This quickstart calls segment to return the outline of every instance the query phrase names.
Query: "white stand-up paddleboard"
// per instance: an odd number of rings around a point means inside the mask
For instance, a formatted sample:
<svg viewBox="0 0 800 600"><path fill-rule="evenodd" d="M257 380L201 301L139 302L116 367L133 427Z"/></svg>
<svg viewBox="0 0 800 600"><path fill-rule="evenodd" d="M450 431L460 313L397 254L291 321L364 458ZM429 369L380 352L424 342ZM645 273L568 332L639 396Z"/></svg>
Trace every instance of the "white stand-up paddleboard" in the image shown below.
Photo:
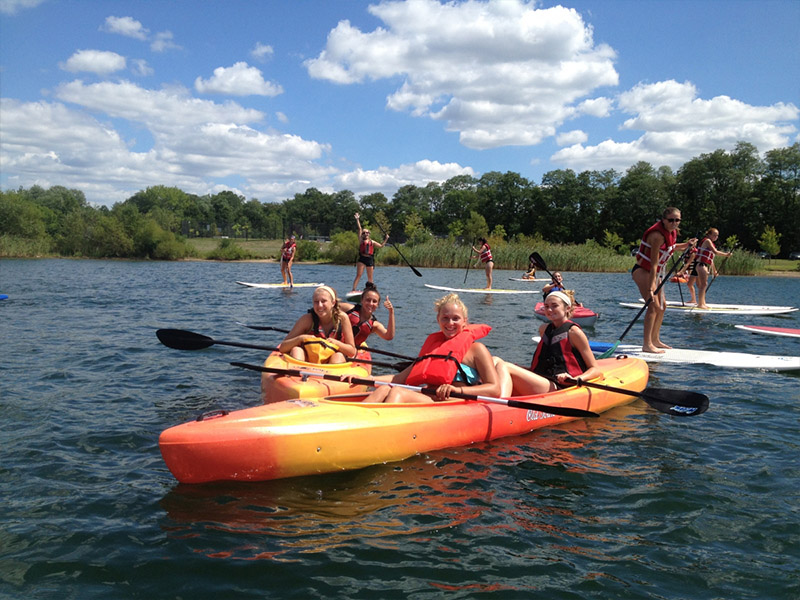
<svg viewBox="0 0 800 600"><path fill-rule="evenodd" d="M740 325L735 325L736 328L754 333L778 336L800 338L800 328L787 328L762 326Z"/></svg>
<svg viewBox="0 0 800 600"><path fill-rule="evenodd" d="M540 292L536 290L522 290L486 288L457 288L428 284L424 284L427 288L451 292L462 293L472 293L495 294L540 294Z"/></svg>
<svg viewBox="0 0 800 600"><path fill-rule="evenodd" d="M682 304L678 301L668 301L666 306L667 310L692 314L727 314L750 315L773 315L790 313L798 310L798 308L786 306L768 306L746 305L722 304L709 304L707 308L698 308L693 304ZM641 299L637 302L619 302L622 307L640 309L645 301Z"/></svg>
<svg viewBox="0 0 800 600"><path fill-rule="evenodd" d="M294 283L293 287L286 283L253 283L238 281L235 282L238 284L249 287L265 289L289 289L292 287L296 288L309 287L318 287L325 284L321 283Z"/></svg>
<svg viewBox="0 0 800 600"><path fill-rule="evenodd" d="M690 364L706 364L723 368L748 369L756 369L776 371L800 370L800 357L789 357L773 355L761 355L736 352L714 351L671 348L660 354L643 352L641 346L620 344L614 351L614 355L625 355L641 359L653 363ZM593 352L602 353L614 346L610 343L590 341L590 346ZM538 336L533 339L538 341Z"/></svg>
<svg viewBox="0 0 800 600"><path fill-rule="evenodd" d="M510 277L512 278L508 278L512 281L525 282L548 282L552 280L549 278L538 278L534 279L528 278L518 278Z"/></svg>

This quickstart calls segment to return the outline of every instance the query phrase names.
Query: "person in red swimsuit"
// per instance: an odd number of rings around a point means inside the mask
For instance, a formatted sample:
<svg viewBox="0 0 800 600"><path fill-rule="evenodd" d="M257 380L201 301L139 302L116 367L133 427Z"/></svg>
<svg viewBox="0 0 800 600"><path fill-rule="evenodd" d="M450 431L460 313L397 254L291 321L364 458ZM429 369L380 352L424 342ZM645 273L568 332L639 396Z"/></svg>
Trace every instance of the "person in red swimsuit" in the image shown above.
<svg viewBox="0 0 800 600"><path fill-rule="evenodd" d="M292 235L288 238L287 238L281 248L281 272L283 279L283 283L287 284L287 279L290 286L293 287L293 279L292 268L293 262L296 252L296 239L295 235Z"/></svg>
<svg viewBox="0 0 800 600"><path fill-rule="evenodd" d="M724 256L730 256L730 252L721 251L716 248L715 243L719 237L719 231L712 227L705 234L697 249L697 265L696 263L698 296L697 308L709 308L706 304L706 291L709 281L709 272L712 270L716 278L717 272L714 262L714 258L717 254Z"/></svg>
<svg viewBox="0 0 800 600"><path fill-rule="evenodd" d="M473 252L475 252L479 257L482 264L484 265L487 283L486 289L491 289L493 282L493 270L494 262L490 246L485 238L482 237L477 240L482 244L479 248L471 247Z"/></svg>

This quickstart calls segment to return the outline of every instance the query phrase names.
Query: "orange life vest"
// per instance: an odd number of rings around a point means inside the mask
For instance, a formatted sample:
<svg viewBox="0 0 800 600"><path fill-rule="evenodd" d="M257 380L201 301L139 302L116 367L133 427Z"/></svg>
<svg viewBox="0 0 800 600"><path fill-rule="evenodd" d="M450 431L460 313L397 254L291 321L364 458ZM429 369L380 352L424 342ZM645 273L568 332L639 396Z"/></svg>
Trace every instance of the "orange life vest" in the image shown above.
<svg viewBox="0 0 800 600"><path fill-rule="evenodd" d="M483 324L468 324L459 335L447 339L441 331L433 333L428 336L419 353L418 358L405 381L410 385L419 385L428 384L434 386L452 382L457 374L460 363L475 340L485 337L491 330L490 326Z"/></svg>

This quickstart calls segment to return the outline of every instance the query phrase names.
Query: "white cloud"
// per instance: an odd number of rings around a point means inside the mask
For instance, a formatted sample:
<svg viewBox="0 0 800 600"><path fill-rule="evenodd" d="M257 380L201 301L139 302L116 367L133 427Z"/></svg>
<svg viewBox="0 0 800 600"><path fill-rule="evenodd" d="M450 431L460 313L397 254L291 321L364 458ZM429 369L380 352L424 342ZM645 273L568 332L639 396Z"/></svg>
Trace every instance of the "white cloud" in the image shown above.
<svg viewBox="0 0 800 600"><path fill-rule="evenodd" d="M0 13L9 15L13 15L22 10L34 8L45 1L43 0L0 0Z"/></svg>
<svg viewBox="0 0 800 600"><path fill-rule="evenodd" d="M100 75L106 75L125 68L126 66L126 58L114 52L94 50L79 50L72 55L65 63L60 63L60 67L64 70L72 72L91 72Z"/></svg>
<svg viewBox="0 0 800 600"><path fill-rule="evenodd" d="M238 62L229 68L221 67L216 68L212 77L206 81L199 77L195 80L195 89L200 93L217 93L242 96L249 95L275 96L280 94L284 91L280 85L264 80L261 72L258 68L249 66L246 62Z"/></svg>
<svg viewBox="0 0 800 600"><path fill-rule="evenodd" d="M572 130L572 131L561 133L556 136L556 141L559 146L567 146L582 143L588 140L588 136L587 133L581 130Z"/></svg>
<svg viewBox="0 0 800 600"><path fill-rule="evenodd" d="M262 61L266 60L272 57L274 53L272 46L262 44L259 41L251 52L251 56L257 60Z"/></svg>
<svg viewBox="0 0 800 600"><path fill-rule="evenodd" d="M150 47L152 51L160 53L170 49L180 49L180 46L173 42L173 34L169 31L165 31L156 33Z"/></svg>
<svg viewBox="0 0 800 600"><path fill-rule="evenodd" d="M614 68L615 53L608 45L594 45L591 28L585 24L577 11L559 6L543 9L519 0L486 3L474 0L443 4L433 0L417 0L410 2L385 2L369 7L370 12L386 25L366 34L343 20L329 34L326 47L317 57L304 62L310 76L345 85L384 78L402 78L403 84L386 99L388 108L446 122L446 129L459 132L461 144L479 149L508 145L533 145L554 134L563 121L582 114L600 115L610 106L607 100L590 97L598 87L617 85L618 75Z"/></svg>
<svg viewBox="0 0 800 600"><path fill-rule="evenodd" d="M141 40L146 40L149 32L140 22L130 17L120 17L110 16L106 18L103 26L101 26L100 30L125 36Z"/></svg>
<svg viewBox="0 0 800 600"><path fill-rule="evenodd" d="M726 96L718 96L708 100L698 98L695 85L670 80L651 84L640 84L619 96L618 105L621 110L634 116L623 123L622 129L644 132L639 138L629 142L606 140L595 146L584 146L579 143L558 151L550 158L554 162L577 170L614 168L622 171L638 161L646 161L657 167L664 165L677 168L695 156L721 149L732 150L739 141L749 141L762 152L789 145L797 130L791 122L800 117L800 110L793 104L778 103L771 106L753 106Z"/></svg>
<svg viewBox="0 0 800 600"><path fill-rule="evenodd" d="M378 192L382 192L390 197L399 188L406 185L416 185L423 186L432 181L441 182L458 175L474 175L473 169L469 167L464 167L456 163L441 163L429 160L421 160L414 163L403 165L396 168L382 167L370 170L356 169L350 172L337 175L334 179L338 188L350 190L357 194L364 194Z"/></svg>
<svg viewBox="0 0 800 600"><path fill-rule="evenodd" d="M285 124L289 122L289 118L288 117L285 113L278 111L275 114L275 115L278 121Z"/></svg>
<svg viewBox="0 0 800 600"><path fill-rule="evenodd" d="M146 60L142 59L131 59L131 70L135 75L142 76L148 76L153 75L154 71L148 64Z"/></svg>

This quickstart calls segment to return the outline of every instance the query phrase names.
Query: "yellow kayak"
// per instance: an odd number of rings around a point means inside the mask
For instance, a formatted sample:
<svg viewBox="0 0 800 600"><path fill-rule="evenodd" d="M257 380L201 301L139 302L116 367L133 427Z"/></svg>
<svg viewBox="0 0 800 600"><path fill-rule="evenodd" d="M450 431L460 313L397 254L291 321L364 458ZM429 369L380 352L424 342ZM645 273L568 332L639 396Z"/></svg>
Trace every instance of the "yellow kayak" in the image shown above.
<svg viewBox="0 0 800 600"><path fill-rule="evenodd" d="M477 400L454 399L427 404L400 404L364 403L349 397L345 400L325 399L326 391L314 397L273 402L244 410L213 412L194 421L167 429L160 435L159 444L165 463L179 482L198 483L222 480L258 481L354 469L376 464L403 460L419 453L483 442L502 437L524 434L539 428L557 425L575 418ZM577 408L598 413L632 402L636 397L617 392L588 387L571 387L548 393L514 399L557 407ZM633 358L600 359L597 364L604 374L602 384L640 393L646 387L649 373L646 362Z"/></svg>
<svg viewBox="0 0 800 600"><path fill-rule="evenodd" d="M362 385L351 385L345 382L330 381L319 378L309 378L263 373L261 382L263 403L272 403L301 398L315 398L348 393L363 392L368 388ZM344 376L349 375L363 378L371 375L371 365L359 363L327 364L318 364L306 362L278 352L274 352L269 355L264 364L265 367L319 372ZM357 358L369 360L371 355L367 352L360 352Z"/></svg>

